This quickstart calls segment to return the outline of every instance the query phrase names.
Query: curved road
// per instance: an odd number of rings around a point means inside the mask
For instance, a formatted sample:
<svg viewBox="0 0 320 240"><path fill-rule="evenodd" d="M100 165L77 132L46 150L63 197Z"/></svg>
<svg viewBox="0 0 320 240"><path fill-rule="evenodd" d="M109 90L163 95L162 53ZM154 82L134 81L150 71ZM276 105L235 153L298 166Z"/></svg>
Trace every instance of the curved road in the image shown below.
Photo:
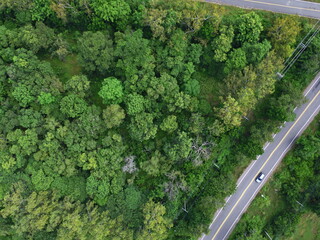
<svg viewBox="0 0 320 240"><path fill-rule="evenodd" d="M294 122L287 122L275 136L274 134L274 141L266 144L264 148L265 152L250 164L238 181L236 192L228 198L224 207L217 212L213 221L210 227L210 234L202 236L201 240L225 240L230 234L235 225L238 221L243 213L257 194L274 170L290 148L296 139L305 129L320 110L320 72L317 77L312 82L305 91L304 95L308 101L300 107L295 109L296 119ZM254 181L259 172L263 172L266 176L260 184Z"/></svg>
<svg viewBox="0 0 320 240"><path fill-rule="evenodd" d="M281 13L292 14L311 18L315 18L320 19L320 4L306 1L298 0L204 0L207 2L222 4L227 5L231 5L243 8L258 9Z"/></svg>

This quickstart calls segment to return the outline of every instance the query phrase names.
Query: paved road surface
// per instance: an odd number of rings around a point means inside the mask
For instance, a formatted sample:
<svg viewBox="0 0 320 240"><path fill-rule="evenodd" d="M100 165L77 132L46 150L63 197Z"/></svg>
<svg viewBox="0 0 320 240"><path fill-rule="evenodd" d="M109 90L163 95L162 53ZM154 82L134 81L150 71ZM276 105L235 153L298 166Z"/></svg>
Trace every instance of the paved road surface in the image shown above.
<svg viewBox="0 0 320 240"><path fill-rule="evenodd" d="M309 124L320 109L320 72L317 76L305 91L305 95L308 101L300 107L295 109L296 119L294 122L289 122L285 123L280 132L274 136L274 141L265 145L264 148L265 152L255 160L250 165L239 179L237 185L237 190L232 196L228 198L225 206L217 212L213 221L210 227L210 232L207 236L202 236L201 240L225 240L230 234L235 225L241 217L242 214L246 209L257 194L260 189L270 176L285 154L289 150L293 143ZM265 178L261 183L257 183L254 181L259 172L262 172L266 174Z"/></svg>
<svg viewBox="0 0 320 240"><path fill-rule="evenodd" d="M298 15L311 18L315 18L320 19L320 4L316 3L299 0L204 0L207 2L217 3L226 5L230 5L237 6L243 8L247 8L260 9L275 12L290 14Z"/></svg>

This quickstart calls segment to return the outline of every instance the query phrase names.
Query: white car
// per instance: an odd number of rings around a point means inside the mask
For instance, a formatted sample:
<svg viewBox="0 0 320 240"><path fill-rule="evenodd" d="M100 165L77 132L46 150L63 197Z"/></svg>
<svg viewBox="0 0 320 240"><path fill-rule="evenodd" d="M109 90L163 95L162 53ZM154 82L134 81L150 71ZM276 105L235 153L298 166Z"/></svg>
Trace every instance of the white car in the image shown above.
<svg viewBox="0 0 320 240"><path fill-rule="evenodd" d="M264 175L261 171L256 178L255 180L258 184L259 183L264 179L265 175L265 173Z"/></svg>

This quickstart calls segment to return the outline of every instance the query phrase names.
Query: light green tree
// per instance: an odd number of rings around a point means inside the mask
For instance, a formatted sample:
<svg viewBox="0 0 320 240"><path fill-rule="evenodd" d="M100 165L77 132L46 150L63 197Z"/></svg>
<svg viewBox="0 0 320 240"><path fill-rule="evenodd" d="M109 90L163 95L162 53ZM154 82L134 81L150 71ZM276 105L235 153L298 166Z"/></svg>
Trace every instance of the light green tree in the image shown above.
<svg viewBox="0 0 320 240"><path fill-rule="evenodd" d="M223 100L222 107L220 108L215 108L217 115L222 121L228 129L230 129L234 127L240 126L242 117L241 108L238 102L233 98L229 95L226 99L221 99L222 102Z"/></svg>
<svg viewBox="0 0 320 240"><path fill-rule="evenodd" d="M160 127L162 130L167 132L170 133L174 131L178 128L177 117L174 115L170 115L166 117L161 124Z"/></svg>
<svg viewBox="0 0 320 240"><path fill-rule="evenodd" d="M125 117L125 111L117 104L113 104L108 106L107 107L107 108L103 110L103 118L106 124L107 128L111 128L119 126L123 121Z"/></svg>
<svg viewBox="0 0 320 240"><path fill-rule="evenodd" d="M170 221L170 220L165 217L164 216L166 212L166 208L162 205L159 203L157 203L150 199L145 205L143 210L144 218L144 225L142 230L139 234L137 239L140 240L146 239L155 240L159 240L166 239L167 237L168 231L173 225Z"/></svg>
<svg viewBox="0 0 320 240"><path fill-rule="evenodd" d="M113 77L110 77L103 80L102 86L99 92L98 91L99 96L103 99L105 104L117 104L122 102L123 100L123 87L121 82L117 79Z"/></svg>

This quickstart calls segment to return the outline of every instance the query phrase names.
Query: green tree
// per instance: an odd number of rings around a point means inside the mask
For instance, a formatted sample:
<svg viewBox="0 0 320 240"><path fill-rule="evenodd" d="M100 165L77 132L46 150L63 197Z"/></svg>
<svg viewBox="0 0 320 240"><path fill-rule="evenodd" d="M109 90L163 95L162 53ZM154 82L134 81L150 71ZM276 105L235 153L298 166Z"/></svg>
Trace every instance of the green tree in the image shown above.
<svg viewBox="0 0 320 240"><path fill-rule="evenodd" d="M240 126L242 117L241 108L236 100L229 95L223 102L223 106L220 108L215 108L218 117L222 120L226 127L230 129L231 128L235 127Z"/></svg>
<svg viewBox="0 0 320 240"><path fill-rule="evenodd" d="M110 77L103 80L102 86L99 92L98 91L99 96L103 99L105 104L112 104L110 103L116 104L121 103L123 100L123 87L121 82L117 79L113 77Z"/></svg>
<svg viewBox="0 0 320 240"><path fill-rule="evenodd" d="M267 55L271 48L272 47L269 41L265 40L263 42L259 43L252 44L246 43L244 44L243 48L246 53L246 57L249 64L256 64L258 63Z"/></svg>
<svg viewBox="0 0 320 240"><path fill-rule="evenodd" d="M275 50L280 57L285 58L289 57L293 50L292 48L294 43L296 42L296 39L299 34L301 30L300 24L299 23L296 18L289 16L284 16L286 17L282 17L276 18L274 23L273 23L271 28L269 29L268 34L271 38L271 42Z"/></svg>
<svg viewBox="0 0 320 240"><path fill-rule="evenodd" d="M31 50L36 53L41 49L48 49L53 43L56 36L55 35L54 30L48 27L44 24L41 22L36 22L36 24L35 28L31 25L27 25L18 30L17 38L18 37L17 41L19 42L18 45L25 47Z"/></svg>
<svg viewBox="0 0 320 240"><path fill-rule="evenodd" d="M129 15L131 11L130 6L126 1L122 0L106 0L108 1L100 0L92 0L90 4L93 9L98 16L103 19L112 22L125 18Z"/></svg>
<svg viewBox="0 0 320 240"><path fill-rule="evenodd" d="M37 191L49 190L51 184L53 180L53 178L49 176L49 177L45 175L45 174L41 168L39 171L37 171L34 175L33 174L31 179L34 186Z"/></svg>
<svg viewBox="0 0 320 240"><path fill-rule="evenodd" d="M232 44L234 36L234 30L232 26L226 27L228 26L223 25L222 26L219 30L219 35L212 41L211 46L214 51L214 54L213 59L218 62L223 62L227 60L227 54L232 48Z"/></svg>
<svg viewBox="0 0 320 240"><path fill-rule="evenodd" d="M172 226L172 222L171 224L170 220L165 217L164 216L166 212L166 208L162 205L159 203L154 202L153 200L149 200L145 205L143 210L144 218L144 226L137 239L145 239L147 238L151 240L157 240L166 239L167 237L168 231Z"/></svg>
<svg viewBox="0 0 320 240"><path fill-rule="evenodd" d="M108 33L97 31L99 32L93 32L87 31L89 32L84 32L82 36L78 40L79 61L85 70L93 72L97 71L101 73L105 73L112 67L112 63L114 58L113 42L110 37Z"/></svg>
<svg viewBox="0 0 320 240"><path fill-rule="evenodd" d="M123 121L125 117L125 112L120 106L116 104L112 104L112 105L107 106L107 108L103 110L103 118L106 124L107 128L109 128L118 127Z"/></svg>
<svg viewBox="0 0 320 240"><path fill-rule="evenodd" d="M55 102L55 97L50 93L40 92L42 93L38 96L38 100L41 105L44 105L49 104Z"/></svg>
<svg viewBox="0 0 320 240"><path fill-rule="evenodd" d="M267 111L267 116L268 116L273 119L281 122L294 120L295 116L296 115L292 112L295 105L290 104L293 102L289 94L284 94L277 98L271 98L269 102L269 107Z"/></svg>
<svg viewBox="0 0 320 240"><path fill-rule="evenodd" d="M134 187L135 186L130 186L125 189L125 199L127 208L131 210L136 210L141 204L141 192Z"/></svg>
<svg viewBox="0 0 320 240"><path fill-rule="evenodd" d="M167 168L168 164L166 161L166 158L159 152L161 151L156 150L152 155L150 159L141 163L141 168L145 171L150 175L155 176L157 176Z"/></svg>
<svg viewBox="0 0 320 240"><path fill-rule="evenodd" d="M247 64L247 60L245 51L243 49L239 48L238 49L234 49L229 55L224 68L224 72L228 74L229 73L234 70L240 70L244 68Z"/></svg>
<svg viewBox="0 0 320 240"><path fill-rule="evenodd" d="M0 2L0 9L8 8L15 9L19 10L19 11L23 10L27 10L31 8L32 6L32 1L30 0L4 0Z"/></svg>
<svg viewBox="0 0 320 240"><path fill-rule="evenodd" d="M140 30L133 32L127 31L124 33L117 32L115 35L115 39L116 44L115 55L118 59L116 65L116 74L120 76L125 77L126 81L125 83L125 87L128 91L133 92L140 93L146 89L150 78L154 76L154 58L151 52L151 48L149 46L149 41L143 37L143 32Z"/></svg>
<svg viewBox="0 0 320 240"><path fill-rule="evenodd" d="M18 102L22 107L26 107L29 104L34 101L35 98L34 97L32 94L29 86L22 84L20 84L16 87L15 87L12 93L12 95Z"/></svg>
<svg viewBox="0 0 320 240"><path fill-rule="evenodd" d="M256 13L253 10L252 12L245 14L241 15L237 21L236 24L236 40L242 44L246 42L250 43L254 43L258 42L261 33L263 29L262 20L260 16Z"/></svg>
<svg viewBox="0 0 320 240"><path fill-rule="evenodd" d="M127 106L127 113L130 115L134 115L142 112L145 110L145 106L146 100L143 96L135 93L128 95L125 102Z"/></svg>
<svg viewBox="0 0 320 240"><path fill-rule="evenodd" d="M69 90L70 92L82 95L88 90L90 86L90 82L89 81L85 75L74 75L67 81L65 86L66 90Z"/></svg>
<svg viewBox="0 0 320 240"><path fill-rule="evenodd" d="M170 115L164 119L160 126L160 127L162 130L167 132L170 133L174 131L178 128L177 117L174 115Z"/></svg>
<svg viewBox="0 0 320 240"><path fill-rule="evenodd" d="M78 117L84 112L87 107L87 105L85 101L80 97L75 94L71 94L66 96L60 101L60 108L61 112L72 118Z"/></svg>
<svg viewBox="0 0 320 240"><path fill-rule="evenodd" d="M154 124L154 118L152 114L148 113L140 113L132 118L130 123L128 127L128 129L132 138L138 141L145 141L154 138L157 132L158 126Z"/></svg>
<svg viewBox="0 0 320 240"><path fill-rule="evenodd" d="M50 0L33 0L33 4L31 10L32 20L35 21L43 21L51 15L54 13L50 7Z"/></svg>

